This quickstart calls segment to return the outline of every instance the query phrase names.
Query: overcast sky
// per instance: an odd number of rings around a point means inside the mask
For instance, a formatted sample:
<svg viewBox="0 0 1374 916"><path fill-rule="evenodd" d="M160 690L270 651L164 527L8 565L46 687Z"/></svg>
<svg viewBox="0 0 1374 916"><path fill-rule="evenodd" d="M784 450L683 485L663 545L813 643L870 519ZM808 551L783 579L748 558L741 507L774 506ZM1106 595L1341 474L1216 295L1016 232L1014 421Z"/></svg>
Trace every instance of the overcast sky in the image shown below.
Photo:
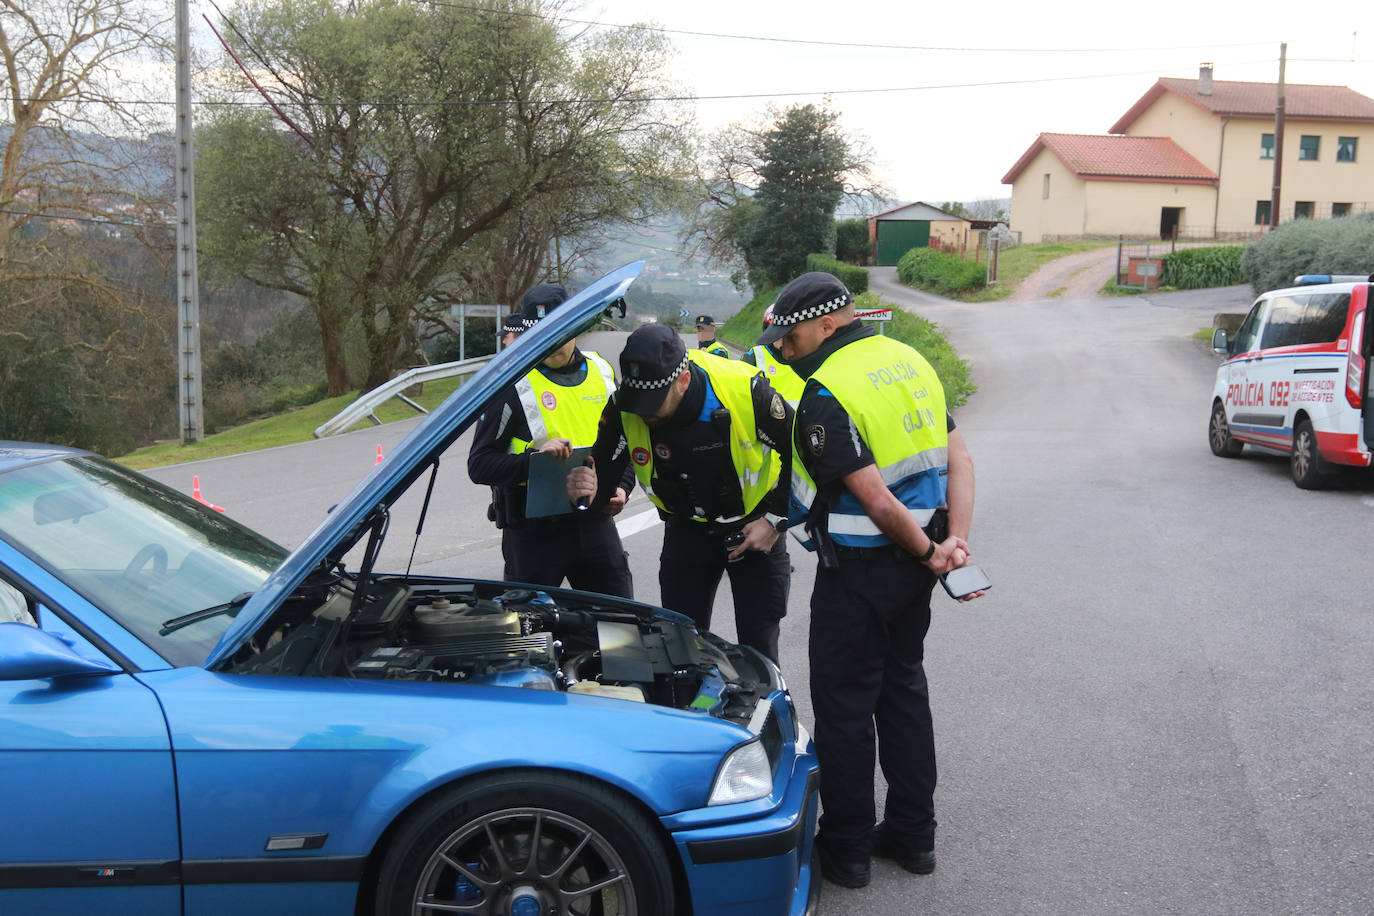
<svg viewBox="0 0 1374 916"><path fill-rule="evenodd" d="M567 16L620 24L651 21L667 29L747 36L871 45L860 47L671 34L676 77L699 97L696 114L703 128L759 117L769 102L781 105L819 101L827 90L847 129L866 135L894 198L935 202L1011 195L1000 180L1040 132L1103 133L1161 76L1196 78L1200 61L1213 62L1216 79L1277 82L1280 41L1288 43L1287 82L1346 85L1374 98L1374 3L1322 0L1270 5L1167 0L1136 4L1063 0L1042 5L1004 0L924 3L859 0L820 3L807 0L695 0L689 4L632 0L588 0ZM708 96L759 94L752 99L710 100ZM912 91L846 92L928 86ZM887 49L879 45L965 50Z"/></svg>

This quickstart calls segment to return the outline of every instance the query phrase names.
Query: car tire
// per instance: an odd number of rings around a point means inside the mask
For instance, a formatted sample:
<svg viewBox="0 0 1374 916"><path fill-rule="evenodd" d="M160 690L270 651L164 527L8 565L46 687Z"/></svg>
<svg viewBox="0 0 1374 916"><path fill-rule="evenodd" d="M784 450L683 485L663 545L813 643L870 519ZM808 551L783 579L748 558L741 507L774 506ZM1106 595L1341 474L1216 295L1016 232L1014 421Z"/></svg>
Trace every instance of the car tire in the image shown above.
<svg viewBox="0 0 1374 916"><path fill-rule="evenodd" d="M1238 457L1242 452L1244 444L1231 436L1226 418L1225 408L1223 403L1218 401L1214 404L1209 423L1209 444L1213 454L1220 457Z"/></svg>
<svg viewBox="0 0 1374 916"><path fill-rule="evenodd" d="M1322 459L1313 427L1308 419L1304 418L1298 421L1294 428L1290 460L1290 465L1294 483L1301 489L1318 489L1323 486L1327 469L1326 462Z"/></svg>
<svg viewBox="0 0 1374 916"><path fill-rule="evenodd" d="M378 874L375 913L389 916L453 911L479 913L595 913L610 916L655 916L674 912L671 871L655 824L625 796L586 776L525 771L486 777L443 791L408 817L390 842Z"/></svg>

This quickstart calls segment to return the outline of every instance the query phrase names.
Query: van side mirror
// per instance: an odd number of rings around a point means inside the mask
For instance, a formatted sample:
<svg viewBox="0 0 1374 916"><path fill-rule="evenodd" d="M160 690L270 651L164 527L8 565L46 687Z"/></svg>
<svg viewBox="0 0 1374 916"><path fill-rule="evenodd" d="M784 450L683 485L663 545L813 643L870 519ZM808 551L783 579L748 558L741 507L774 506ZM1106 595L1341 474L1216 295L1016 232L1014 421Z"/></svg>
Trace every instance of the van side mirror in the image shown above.
<svg viewBox="0 0 1374 916"><path fill-rule="evenodd" d="M1212 341L1212 348L1216 353L1225 355L1229 353L1230 342L1228 339L1228 331L1224 328L1217 328L1213 330Z"/></svg>

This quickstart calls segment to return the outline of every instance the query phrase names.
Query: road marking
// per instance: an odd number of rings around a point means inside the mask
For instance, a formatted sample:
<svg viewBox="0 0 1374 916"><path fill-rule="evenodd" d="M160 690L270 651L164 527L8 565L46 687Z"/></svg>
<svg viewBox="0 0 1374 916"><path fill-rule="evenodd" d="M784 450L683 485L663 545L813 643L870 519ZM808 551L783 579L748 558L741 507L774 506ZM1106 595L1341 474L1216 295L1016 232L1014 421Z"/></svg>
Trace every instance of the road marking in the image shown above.
<svg viewBox="0 0 1374 916"><path fill-rule="evenodd" d="M656 509L651 509L617 521L616 526L620 538L624 539L658 524L661 520Z"/></svg>

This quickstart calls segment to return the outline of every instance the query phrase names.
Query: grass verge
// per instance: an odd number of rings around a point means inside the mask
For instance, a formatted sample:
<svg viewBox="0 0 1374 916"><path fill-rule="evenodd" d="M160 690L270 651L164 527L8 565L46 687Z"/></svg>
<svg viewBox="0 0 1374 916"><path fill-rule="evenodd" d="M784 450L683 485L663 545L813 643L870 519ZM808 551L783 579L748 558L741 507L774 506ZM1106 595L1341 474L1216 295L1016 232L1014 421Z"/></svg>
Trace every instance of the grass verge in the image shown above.
<svg viewBox="0 0 1374 916"><path fill-rule="evenodd" d="M115 459L119 463L137 471L171 464L254 451L313 439L313 431L355 400L360 392L353 392L285 413L255 421L207 436L202 442L184 445L178 442L165 442L142 448ZM422 395L411 398L429 411L438 405L461 384L461 378L451 378L425 384ZM384 423L416 416L410 407L395 399L390 399L376 410L377 417ZM371 426L370 421L364 420L351 428L356 429Z"/></svg>
<svg viewBox="0 0 1374 916"><path fill-rule="evenodd" d="M882 301L876 293L868 292L856 298L857 305L862 308L893 308L893 320L883 328L886 334L911 346L923 355L936 371L945 390L947 404L951 409L963 405L977 389L971 378L968 365L941 335L936 324L906 311L899 306ZM719 329L719 336L731 343L746 348L752 346L762 329L762 315L766 307L775 300L781 288L771 288L758 293L746 306Z"/></svg>
<svg viewBox="0 0 1374 916"><path fill-rule="evenodd" d="M1015 291L1018 286L1038 268L1049 262L1068 255L1116 246L1116 241L1097 240L1024 245L1019 245L1001 252L999 256L999 279L997 284L965 293L948 295L949 298L972 302L993 301L1005 298Z"/></svg>

